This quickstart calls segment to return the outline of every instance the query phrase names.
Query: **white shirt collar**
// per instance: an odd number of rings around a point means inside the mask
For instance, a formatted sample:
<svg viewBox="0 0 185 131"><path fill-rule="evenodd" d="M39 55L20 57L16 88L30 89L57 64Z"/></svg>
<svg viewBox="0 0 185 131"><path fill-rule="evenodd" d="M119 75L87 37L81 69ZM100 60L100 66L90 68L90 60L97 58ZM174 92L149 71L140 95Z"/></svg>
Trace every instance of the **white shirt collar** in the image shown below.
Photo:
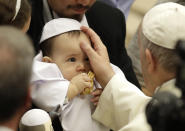
<svg viewBox="0 0 185 131"><path fill-rule="evenodd" d="M87 20L85 15L84 15L80 23L84 26L89 27Z"/></svg>
<svg viewBox="0 0 185 131"><path fill-rule="evenodd" d="M175 86L176 79L172 79L168 81L167 81L160 86L157 87L155 91L155 93L164 91L168 91L172 93L178 97L181 97L181 93L180 89Z"/></svg>

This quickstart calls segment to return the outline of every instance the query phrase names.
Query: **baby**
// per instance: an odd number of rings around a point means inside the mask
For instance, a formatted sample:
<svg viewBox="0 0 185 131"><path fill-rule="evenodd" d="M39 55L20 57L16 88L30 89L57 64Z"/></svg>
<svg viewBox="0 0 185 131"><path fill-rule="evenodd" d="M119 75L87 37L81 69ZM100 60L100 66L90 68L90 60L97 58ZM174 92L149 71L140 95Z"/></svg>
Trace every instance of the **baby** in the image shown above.
<svg viewBox="0 0 185 131"><path fill-rule="evenodd" d="M80 44L82 42L87 44L91 44L91 42L87 35L80 30L81 25L78 21L70 19L64 18L58 18L60 19L55 19L49 22L44 26L42 36L40 42L41 52L35 57L34 61L32 82L34 86L33 85L32 92L32 98L35 105L47 111L50 111L58 105L61 107L59 111L60 115L60 119L63 130L68 131L108 131L108 129L99 123L97 121L93 120L91 116L95 108L93 104L89 100L93 97L89 94L87 95L83 95L85 89L90 89L92 86L92 78L89 77L87 73L91 70L88 58L82 50L81 51ZM122 75L124 74L118 68L112 64L114 71ZM99 84L94 80L94 89L101 88Z"/></svg>

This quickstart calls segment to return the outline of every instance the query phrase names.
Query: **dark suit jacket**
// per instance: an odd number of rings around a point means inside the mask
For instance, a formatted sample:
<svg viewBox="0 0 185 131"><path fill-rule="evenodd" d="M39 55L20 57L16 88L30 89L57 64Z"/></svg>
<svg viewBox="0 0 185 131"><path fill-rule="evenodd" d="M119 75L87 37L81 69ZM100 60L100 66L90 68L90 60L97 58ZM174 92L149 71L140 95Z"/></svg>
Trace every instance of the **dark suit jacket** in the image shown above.
<svg viewBox="0 0 185 131"><path fill-rule="evenodd" d="M108 51L111 63L112 63L118 66L124 73L127 79L138 87L140 87L132 68L132 64L130 59L127 54L125 47L125 43L126 27L125 20L124 16L121 11L117 9L107 5L101 2L97 1L86 13L87 20L89 25L100 37L103 42L106 46ZM32 10L32 16L30 28L28 32L28 33L31 37L33 39L34 45L36 51L37 53L39 49L39 45L38 43L40 39L43 26L44 26L43 9L43 5L42 0L31 0Z"/></svg>

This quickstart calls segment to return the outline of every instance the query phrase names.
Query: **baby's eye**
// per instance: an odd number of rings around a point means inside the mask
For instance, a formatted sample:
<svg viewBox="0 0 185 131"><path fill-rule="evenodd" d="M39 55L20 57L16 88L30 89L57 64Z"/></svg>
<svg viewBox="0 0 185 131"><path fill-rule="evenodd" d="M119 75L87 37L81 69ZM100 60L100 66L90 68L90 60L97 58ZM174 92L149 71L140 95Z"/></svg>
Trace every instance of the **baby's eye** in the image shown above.
<svg viewBox="0 0 185 131"><path fill-rule="evenodd" d="M69 58L68 61L71 62L75 62L76 60L76 58L72 57L73 58Z"/></svg>

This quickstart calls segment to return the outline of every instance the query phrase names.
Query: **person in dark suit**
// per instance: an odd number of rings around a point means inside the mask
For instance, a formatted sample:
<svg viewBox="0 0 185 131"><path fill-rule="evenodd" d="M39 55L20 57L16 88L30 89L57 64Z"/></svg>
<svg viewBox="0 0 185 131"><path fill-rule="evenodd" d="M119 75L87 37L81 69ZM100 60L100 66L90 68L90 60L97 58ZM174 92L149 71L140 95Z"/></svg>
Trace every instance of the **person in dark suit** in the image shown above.
<svg viewBox="0 0 185 131"><path fill-rule="evenodd" d="M113 64L117 65L124 73L127 79L138 87L140 87L132 68L132 64L130 59L127 54L124 44L126 31L125 19L121 11L117 9L95 0L66 0L68 1L62 0L30 0L32 7L32 18L30 26L28 33L34 41L34 46L37 53L39 50L39 42L43 26L46 23L52 19L60 17L64 17L73 18L81 22L85 25L91 27L100 37L103 42L106 46L109 54L110 60Z"/></svg>

